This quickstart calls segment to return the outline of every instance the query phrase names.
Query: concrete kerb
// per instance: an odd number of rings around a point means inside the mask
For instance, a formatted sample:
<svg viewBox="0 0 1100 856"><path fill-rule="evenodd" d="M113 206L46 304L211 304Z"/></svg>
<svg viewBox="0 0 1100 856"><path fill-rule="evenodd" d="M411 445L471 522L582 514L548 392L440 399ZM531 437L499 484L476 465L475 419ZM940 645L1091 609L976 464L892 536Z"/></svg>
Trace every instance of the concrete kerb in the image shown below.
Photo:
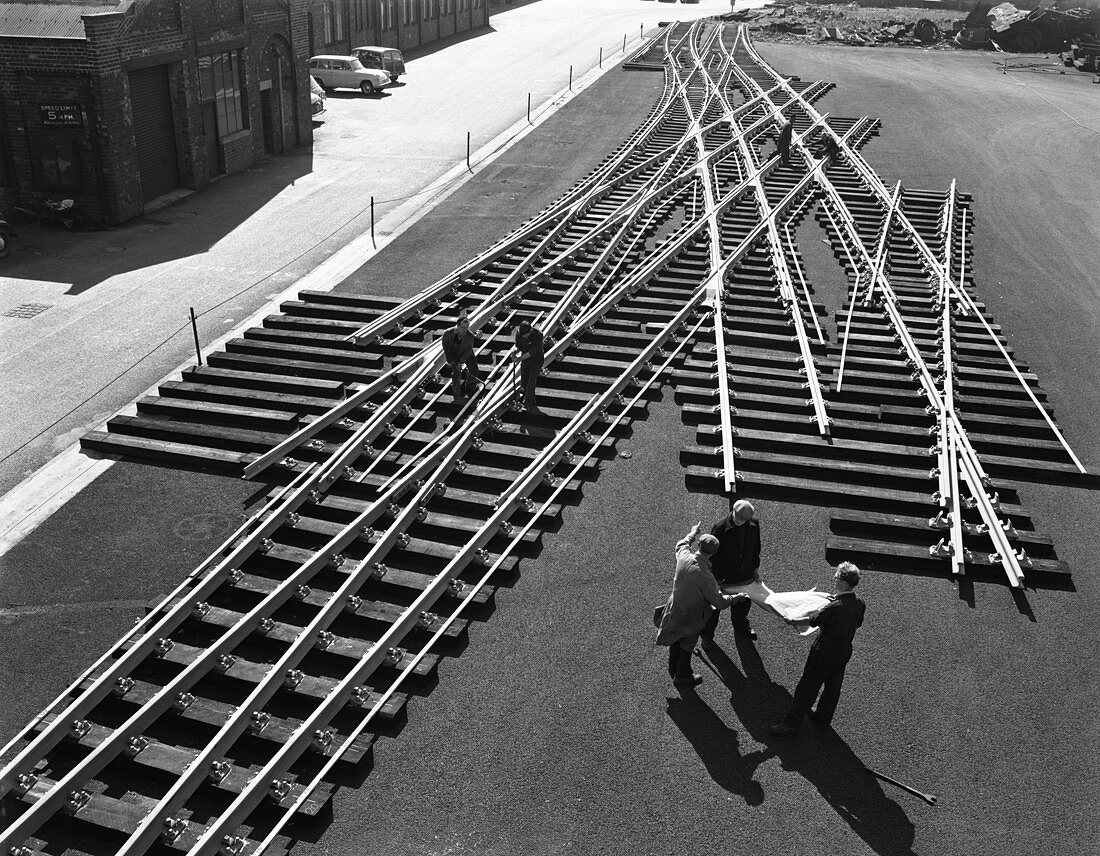
<svg viewBox="0 0 1100 856"><path fill-rule="evenodd" d="M219 348L261 322L271 311L270 307L294 298L300 290L331 290L377 254L476 175L468 170L464 159L434 182L428 189L413 195L377 223L373 240L369 231L348 243L316 268L226 333L205 345L204 352ZM0 557L5 554L121 458L109 455L91 456L81 451L78 441L38 469L0 499ZM601 68L598 64L541 104L530 120L525 115L470 155L473 168L490 164L542 124L548 118L618 65L608 62ZM139 399L156 394L159 386L173 379L192 364L190 358L162 377L118 412L134 414ZM644 41L644 33L630 41ZM93 428L106 429L104 421Z"/></svg>

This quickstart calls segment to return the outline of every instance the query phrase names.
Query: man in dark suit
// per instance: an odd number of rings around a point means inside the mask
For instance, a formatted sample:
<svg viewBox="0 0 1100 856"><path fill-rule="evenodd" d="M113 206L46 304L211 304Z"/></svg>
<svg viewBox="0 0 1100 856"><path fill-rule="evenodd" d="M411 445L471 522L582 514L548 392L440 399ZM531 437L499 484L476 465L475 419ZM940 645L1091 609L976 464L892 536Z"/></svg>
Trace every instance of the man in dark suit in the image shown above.
<svg viewBox="0 0 1100 856"><path fill-rule="evenodd" d="M858 567L848 561L838 566L834 579L834 594L830 603L809 623L820 628L821 632L809 652L803 674L796 688L790 710L782 723L768 727L771 734L783 736L795 733L807 714L819 725L826 726L830 724L838 703L846 667L852 655L852 642L856 631L863 623L867 605L853 592L861 577ZM822 694L814 712L810 710L820 690Z"/></svg>
<svg viewBox="0 0 1100 856"><path fill-rule="evenodd" d="M761 542L759 525L752 504L745 500L737 500L730 513L715 524L710 533L719 541L719 547L711 562L713 572L720 586L744 584L760 579L759 572ZM730 618L735 631L751 639L757 639L757 634L749 625L748 616L752 601L747 598L741 598L730 609ZM706 651L715 645L714 636L720 617L720 611L715 611L706 626L701 632L702 647Z"/></svg>
<svg viewBox="0 0 1100 856"><path fill-rule="evenodd" d="M524 409L535 414L539 413L536 398L537 379L544 363L544 336L538 328L534 327L529 319L522 319L517 326L515 336L516 358L519 364L521 389Z"/></svg>
<svg viewBox="0 0 1100 856"><path fill-rule="evenodd" d="M466 310L461 310L455 326L445 331L442 337L442 348L451 373L451 383L452 395L456 404L460 406L466 403L469 391L475 388L478 382L478 363L475 349L476 337L469 331L469 322ZM468 375L464 384L462 376L462 368L467 369Z"/></svg>
<svg viewBox="0 0 1100 856"><path fill-rule="evenodd" d="M776 143L778 152L783 165L788 165L790 160L790 153L793 131L793 126L790 120L780 113L777 118L778 133Z"/></svg>

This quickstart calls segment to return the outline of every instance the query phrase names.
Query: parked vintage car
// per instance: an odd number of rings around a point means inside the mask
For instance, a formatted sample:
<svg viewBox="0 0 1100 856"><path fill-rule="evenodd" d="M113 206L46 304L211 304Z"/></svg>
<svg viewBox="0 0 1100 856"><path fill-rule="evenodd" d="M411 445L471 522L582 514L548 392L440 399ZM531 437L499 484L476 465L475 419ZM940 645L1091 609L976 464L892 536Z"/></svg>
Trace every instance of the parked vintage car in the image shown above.
<svg viewBox="0 0 1100 856"><path fill-rule="evenodd" d="M388 74L391 82L396 83L400 75L405 74L406 71L402 53L399 49L376 46L362 46L353 49L352 52L366 68L381 70Z"/></svg>
<svg viewBox="0 0 1100 856"><path fill-rule="evenodd" d="M311 115L316 116L324 112L326 108L325 105L326 96L323 88L311 75L310 80L310 93Z"/></svg>
<svg viewBox="0 0 1100 856"><path fill-rule="evenodd" d="M388 86L391 82L388 74L381 70L365 68L355 56L319 55L311 58L309 62L309 73L326 92L336 88L355 88L369 94Z"/></svg>

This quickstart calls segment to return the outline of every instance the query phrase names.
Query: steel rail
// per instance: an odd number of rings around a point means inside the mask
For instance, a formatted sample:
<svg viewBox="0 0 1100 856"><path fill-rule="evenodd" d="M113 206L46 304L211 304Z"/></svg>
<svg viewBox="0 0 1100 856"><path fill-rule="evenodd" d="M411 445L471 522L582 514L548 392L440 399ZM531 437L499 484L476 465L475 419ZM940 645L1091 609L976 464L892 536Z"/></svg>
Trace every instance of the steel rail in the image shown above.
<svg viewBox="0 0 1100 856"><path fill-rule="evenodd" d="M432 492L473 443L476 431L482 427L472 421L462 436L450 438L433 454L417 462L413 472L405 476L400 484L383 491L379 497L348 526L357 535L365 531L383 515L390 513L390 500L407 490L408 484L419 476L427 476L417 481L418 495L395 519L308 626L300 631L294 643L256 685L248 698L239 704L236 711L172 787L145 817L120 853L133 853L150 843L202 782L210 767L249 727L250 717L262 708L281 687L286 676L315 645L330 625L352 602L352 596L377 570L376 560L395 546L423 502L424 491ZM326 559L331 555L326 548L317 555ZM304 564L303 569L318 558Z"/></svg>
<svg viewBox="0 0 1100 856"><path fill-rule="evenodd" d="M1080 473L1086 474L1087 470L1074 452L1044 406L1038 399L998 337L961 282L957 285L952 282L951 287L959 298L961 307L966 314L973 311L1009 366L1020 384L1060 444ZM889 196L889 192L879 177L863 158L860 152L848 146L831 128L827 128L867 187L875 194L881 205ZM896 213L897 219L922 256L925 263L933 270L937 269L940 263L919 232L900 208ZM745 34L744 41L747 50L757 63L775 78L780 80L780 85L789 91L794 92L768 64L761 58ZM804 108L812 117L817 112L808 102L804 102ZM745 33L742 25L739 38Z"/></svg>
<svg viewBox="0 0 1100 856"><path fill-rule="evenodd" d="M940 226L946 263L939 268L939 283L934 306L941 310L940 333L942 350L941 359L944 369L944 379L943 391L946 407L939 415L944 442L939 444L938 460L939 500L941 506L958 500L952 492L951 478L953 473L950 468L952 451L956 449L955 444L951 442L946 424L948 407L953 407L953 382L949 385L946 379L952 366L951 351L950 296L947 292L946 273L950 264L954 203L955 182L952 181L949 194L944 203ZM944 316L942 309L946 305L949 311ZM958 545L951 544L952 551Z"/></svg>
<svg viewBox="0 0 1100 856"><path fill-rule="evenodd" d="M367 527L388 511L388 502L407 490L407 485L433 466L430 458L423 461L397 485L381 496L335 536L319 551L248 612L240 622L204 649L203 653L150 699L107 739L37 800L5 833L2 841L28 832L26 828L61 799L67 798L69 789L74 782L91 778L111 760L110 753L122 741L139 735L145 725L172 704L175 696L186 691L201 678L204 667L208 670L210 661L233 649L267 617L293 596L300 586L307 583ZM221 573L207 580L195 596L201 597L221 583L245 546L254 546L256 540L272 533L290 511L279 508L264 526L222 564ZM154 645L151 635L142 645L133 647L111 672L111 678L141 653L143 659ZM300 487L284 505L296 507L309 498L309 491ZM102 686L106 677L81 698L91 698L94 689L97 702L106 695ZM282 675L270 670L260 687L264 687L277 676L281 686ZM59 726L70 722L68 711L52 725L59 732ZM297 652L304 635L289 653ZM237 714L241 716L247 711L240 707ZM311 484L314 478L309 478L303 484ZM184 615L175 624L183 623ZM229 723L238 721L236 715Z"/></svg>
<svg viewBox="0 0 1100 856"><path fill-rule="evenodd" d="M641 383L633 397L621 407L620 413L588 449L579 455L570 472L554 487L527 523L513 532L509 544L486 570L478 581L469 584L469 590L457 607L446 617L396 678L380 695L376 702L328 759L309 784L305 786L291 805L287 807L263 840L258 843L253 851L253 856L261 856L310 797L316 788L332 771L335 766L429 653L497 572L507 557L511 555L537 521L556 500L559 495L610 437L617 423L625 419L651 386L656 382L688 342L692 340L706 320L703 316L667 356L648 381Z"/></svg>
<svg viewBox="0 0 1100 856"><path fill-rule="evenodd" d="M781 299L790 315L804 368L815 420L820 434L826 437L830 436L829 419L817 369L802 316L801 305L790 274L775 218L766 218L771 208L761 180L757 177L754 181L754 188L758 209L768 224L768 244ZM739 80L752 86L754 82L733 61L732 56L727 53L726 62ZM753 155L744 133L738 136L742 156L748 164L753 162ZM792 136L792 144L802 140L804 135ZM724 93L719 92L719 98L728 105ZM814 312L812 300L808 306L810 313ZM771 115L783 115L777 108ZM777 160L779 156L773 156L772 160Z"/></svg>
<svg viewBox="0 0 1100 856"><path fill-rule="evenodd" d="M813 303L808 284L804 276L801 265L798 259L797 248L790 230L789 223L784 223L784 230L786 241L786 248L789 252L794 262L800 285L807 304L812 309ZM813 321L818 343L824 345L826 341L818 320L816 311L811 311L811 317Z"/></svg>
<svg viewBox="0 0 1100 856"><path fill-rule="evenodd" d="M390 440L389 444L372 456L369 465L349 480L361 483L416 426L421 419L429 412L439 399L447 390L447 384L443 382L437 391L428 396L423 406L415 413L410 416L408 424L395 431ZM496 331L481 344L474 352L479 355L489 348L490 344L503 334L505 328L514 318L516 311L512 310L498 325ZM398 468L397 472L391 475L379 490L384 491L388 485L395 481L410 464ZM425 448L426 449L446 435L446 430L433 438Z"/></svg>
<svg viewBox="0 0 1100 856"><path fill-rule="evenodd" d="M722 453L723 493L735 494L737 480L736 449L733 442L732 409L724 321L724 303L725 275L711 288L712 316L718 387L718 407ZM721 239L716 214L710 219L711 270L717 270L720 264ZM728 123L731 135L730 157L736 158L739 139L744 134L739 119L728 113L732 117ZM703 193L710 191L709 198L705 197L708 207L713 207L713 193L709 179L712 170L708 170L708 180ZM749 164L743 171L738 160L738 174L751 174L756 164ZM702 135L698 135L700 152L704 151ZM712 169L718 168L715 159L711 156ZM724 106L730 106L727 100ZM699 62L698 54L695 61Z"/></svg>
<svg viewBox="0 0 1100 856"><path fill-rule="evenodd" d="M862 301L864 305L869 305L874 294L875 285L883 271L886 260L887 245L894 212L900 203L902 185L900 181L895 184L894 193L888 208L873 267L868 275L867 292ZM858 300L862 274L857 270L846 318L835 391L839 393L842 389L851 325L855 307ZM827 206L823 206L838 232L839 237L839 228L829 211ZM855 264L842 238L839 238L851 263Z"/></svg>
<svg viewBox="0 0 1100 856"><path fill-rule="evenodd" d="M185 801L187 796L199 784L196 780L201 772L205 776L205 766L228 748L247 726L244 716L260 708L281 685L281 675L299 660L303 649L315 642L323 628L328 626L336 613L344 608L342 601L345 595L358 589L362 582L361 576L374 560L391 548L405 526L412 522L409 518L442 482L444 470L453 467L472 442L478 426L471 423L464 442L449 444L445 460L438 465L432 476L419 482L420 493L396 518L385 534L375 545L341 589L335 593L324 610L298 638L294 645L275 666L270 669L266 677L207 747L192 766L193 773L181 779L146 818L123 853L130 852L149 840L149 836L159 834L158 825L164 823ZM494 414L491 409L478 414L483 422ZM576 439L568 432L563 432L570 446ZM495 407L499 410L509 396L504 396ZM569 344L568 337L557 346L562 349ZM356 526L364 525L363 519L356 519Z"/></svg>
<svg viewBox="0 0 1100 856"><path fill-rule="evenodd" d="M648 275L652 275L652 271L668 264L672 257L686 246L706 224L706 220L712 214L710 210L703 212L695 221L687 222L666 239L666 245L664 249L656 253L640 268L632 275L636 278L640 278L642 273L648 271ZM729 190L716 204L714 213L721 215L725 210L738 202L743 195L751 190L751 180L746 180ZM804 189L811 177L807 176L780 202L783 211L792 204ZM767 225L762 222L756 225L751 232L747 241L754 241L760 237L761 231ZM744 241L738 248L738 259L750 248ZM574 321L574 326L583 322L585 315ZM758 171L770 170L769 165L763 165Z"/></svg>
<svg viewBox="0 0 1100 856"><path fill-rule="evenodd" d="M252 462L244 469L244 477L251 478L273 464L284 459L288 454L329 425L369 402L381 390L386 388L403 374L414 371L435 356L426 350L394 366L376 380L354 393L309 424L303 427ZM629 209L623 206L591 229L570 247L546 264L525 283L519 286L513 296L553 270L556 266L566 263L572 255L586 249L586 242L598 238L602 229L613 228L620 219L629 215ZM650 191L650 198L655 199L673 190L688 177L691 167L687 167L681 174L662 186ZM663 149L661 153L677 152L683 144L674 144ZM735 115L752 107L751 102L739 106ZM652 162L660 153L638 167L632 169L632 173ZM471 326L476 330L476 324L471 319ZM721 117L714 125L726 120ZM453 282L448 288L454 290Z"/></svg>
<svg viewBox="0 0 1100 856"><path fill-rule="evenodd" d="M128 856L142 851L160 835L167 821L176 814L205 779L212 763L224 755L248 728L253 713L261 710L282 686L286 676L318 644L322 634L347 609L354 611L353 595L373 576L381 559L398 544L403 533L416 519L418 513L473 444L482 425L475 420L416 466L417 474L431 472L417 484L418 494L398 514L308 625L299 632L295 641L255 686L190 765L150 811L118 852L117 856ZM388 511L387 494L356 518L352 525L359 533ZM319 728L328 725L332 712L326 717L315 711L300 728L307 728L312 740ZM372 647L372 652L394 638L392 625ZM274 781L260 777L248 789L263 788L264 796ZM400 486L388 491L403 490Z"/></svg>
<svg viewBox="0 0 1100 856"><path fill-rule="evenodd" d="M235 543L270 516L296 487L297 482L304 480L311 471L312 467L304 470L290 483L278 489L253 516L243 523L171 592L136 622L120 640L90 666L62 692L55 697L27 727L0 750L0 757L4 756L17 744L24 740L23 735L37 728L53 710L63 703L67 705L54 719L63 724L65 733L74 718L80 718L101 699L88 706L78 704L92 691L93 686L81 691L81 685L104 666L108 666L109 672L98 675L96 681L108 682L125 670L125 645L143 633L157 633L161 635L168 631L163 621L171 617L171 610L186 611L189 616L193 608L190 602L185 605L180 599L194 587L196 581L205 571L215 569L235 548ZM0 772L0 794L6 794L12 779L25 770L19 768L21 757L16 755ZM31 740L38 746L45 740L43 733ZM113 657L121 652L123 656L112 661Z"/></svg>
<svg viewBox="0 0 1100 856"><path fill-rule="evenodd" d="M0 777L0 796L7 795L20 772L28 769L63 739L74 721L81 719L113 691L117 679L128 676L156 648L159 639L166 638L190 616L196 602L189 599L178 603L104 673L63 711L26 747L7 765ZM296 507L308 498L296 490L271 512L271 516L257 527L251 535L228 555L220 560L204 580L189 595L200 603L223 583L231 571L255 550L254 539L267 537L280 526L289 509ZM56 801L64 780L54 785L35 805L48 797ZM0 848L10 841L13 827L8 827L0 838ZM17 823L22 824L31 812L26 812ZM301 475L307 480L312 467Z"/></svg>
<svg viewBox="0 0 1100 856"><path fill-rule="evenodd" d="M723 311L724 276L712 288L708 296L711 306L718 384L718 407L722 454L723 492L733 494L736 490L737 472L731 413L730 394ZM705 208L713 213L707 218L710 270L717 271L721 263L721 232L718 221L713 180L714 161L713 154L707 151L703 135L699 130L701 111L692 124L691 134L700 155L700 167L697 174L697 187L701 184ZM701 59L693 44L692 51L693 59L706 84L712 82L704 71ZM741 123L735 118L731 118L729 124L731 131L731 142L738 136L735 132ZM725 100L726 115L732 115L729 103ZM707 89L712 97L717 97L708 84ZM731 157L736 149L730 147Z"/></svg>
<svg viewBox="0 0 1100 856"><path fill-rule="evenodd" d="M382 332L412 311L420 308L440 293L481 270L514 248L517 244L534 236L557 217L562 216L574 205L577 199L587 194L607 176L616 170L633 154L637 147L650 137L667 118L672 102L673 94L666 79L666 87L658 103L641 126L613 156L596 168L546 209L500 240L494 245L394 309L345 338L369 339Z"/></svg>
<svg viewBox="0 0 1100 856"><path fill-rule="evenodd" d="M947 409L947 432L941 441L956 445L963 475L967 482L973 500L987 527L995 548L991 558L1000 562L1012 587L1022 586L1023 574L1020 564L1021 558L1013 551L997 514L994 501L987 496L986 489L989 479L956 413ZM897 298L883 271L879 271L877 281L883 292L882 302L891 321L902 342L904 350L935 415L944 411L944 402L932 378L927 365L897 307ZM846 229L842 231L842 244L850 244L860 254L865 265L874 270L866 247L842 198L817 164L812 173L837 208L837 212ZM751 49L742 26L739 34L756 62L774 76L775 72ZM814 163L800 141L809 163ZM841 139L840 146L847 148L846 139ZM804 103L804 109L813 109Z"/></svg>
<svg viewBox="0 0 1100 856"><path fill-rule="evenodd" d="M941 419L941 439L939 456L941 507L947 510L951 542L948 561L953 575L964 576L966 556L963 539L961 497L959 490L959 478L958 443L947 423L949 416L955 409L955 383L954 379L952 301L946 277L953 266L953 244L956 210L956 181L952 180L944 209L944 262L942 268L944 275L940 281L941 322L944 406Z"/></svg>
<svg viewBox="0 0 1100 856"><path fill-rule="evenodd" d="M957 414L944 406L944 402L925 361L898 309L896 296L882 272L879 281L882 292L880 301L902 344L902 350L914 371L913 379L918 381L923 393L929 402L929 414L944 424L940 443L954 445L957 451L961 469L974 501L994 543L996 556L1003 566L1011 586L1020 587L1023 576L1019 558L1011 548L993 503L985 493L989 480ZM847 229L840 230L841 240L847 250L848 243L861 254L865 263L869 260L868 252L851 219L840 216Z"/></svg>
<svg viewBox="0 0 1100 856"><path fill-rule="evenodd" d="M441 366L441 351L431 350L438 345L434 343L418 354L394 366L384 374L278 444L244 468L244 477L253 478L268 467L284 459L289 453L327 427L358 408L366 405L379 391L387 388L403 374L413 370L416 384L422 382L424 377L434 375ZM585 250L588 241L599 239L601 230L614 227L620 220L629 216L629 209L620 208L550 261L502 300L512 299L550 273L554 268L567 262L572 256ZM680 176L674 178L664 185L650 192L650 198L659 198L661 194L674 189L688 177L689 166ZM398 401L387 401L378 409L387 410L404 407L408 397L399 397ZM349 448L361 443L361 437L354 436L348 440ZM470 326L476 332L481 322L471 317ZM345 456L341 455L341 466L346 464ZM410 379L405 386L416 385ZM330 476L333 470L328 469L325 476Z"/></svg>
<svg viewBox="0 0 1100 856"><path fill-rule="evenodd" d="M664 343L704 296L704 289L700 288L662 332L643 348L641 353L598 399L594 398L577 414L543 453L525 469L498 504L494 512L478 531L402 614L321 703L317 709L272 756L253 780L220 816L206 828L202 836L189 852L194 856L212 852L254 809L266 797L268 783L286 772L290 766L313 741L313 732L319 722L327 722L350 698L353 690L380 665L390 646L399 641L421 620L421 616L448 590L450 584L516 510L520 505L519 497L525 497L540 483L566 450L589 425L601 418L602 404L619 393L637 374L638 370ZM436 486L428 481L420 491L417 500L430 498ZM410 504L401 515L415 514L417 506ZM390 531L399 524L396 520Z"/></svg>
<svg viewBox="0 0 1100 856"><path fill-rule="evenodd" d="M0 835L0 846L27 838L45 819L42 815L57 809L58 803L68 799L73 787L92 778L118 756L121 746L140 734L213 668L211 662L237 648L246 637L256 630L263 618L269 617L307 584L370 525L387 512L387 497L383 497L358 515L309 559L251 608L240 621L203 649L201 653L122 723L100 744L43 794ZM131 663L138 652L147 657L155 643L151 635L129 650L121 662ZM285 673L272 668L257 686L257 692L278 680L271 693L281 686ZM302 652L307 635L303 633L287 653L301 659L312 647ZM211 590L221 583L228 572L226 567L224 573L210 576L201 588ZM253 711L240 707L225 725L236 724ZM50 725L68 727L71 721L67 712ZM365 582L360 569L348 578L349 585L357 576L356 589ZM97 702L104 696L101 679L85 695L97 690ZM36 741L32 748L38 748L37 756L41 757L41 741ZM429 469L432 461L425 461L420 469ZM292 498L306 500L299 490ZM209 769L204 767L198 771L205 777ZM403 487L393 488L392 494Z"/></svg>

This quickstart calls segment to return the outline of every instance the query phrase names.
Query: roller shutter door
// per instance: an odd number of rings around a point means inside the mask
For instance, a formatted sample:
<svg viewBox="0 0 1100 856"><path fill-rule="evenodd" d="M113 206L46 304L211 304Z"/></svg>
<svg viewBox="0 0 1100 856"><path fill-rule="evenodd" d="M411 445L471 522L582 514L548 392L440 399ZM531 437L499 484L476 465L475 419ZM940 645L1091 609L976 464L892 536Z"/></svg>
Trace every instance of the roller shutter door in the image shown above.
<svg viewBox="0 0 1100 856"><path fill-rule="evenodd" d="M141 178L143 201L147 202L180 186L175 136L167 66L156 66L129 73L130 93L138 164Z"/></svg>

